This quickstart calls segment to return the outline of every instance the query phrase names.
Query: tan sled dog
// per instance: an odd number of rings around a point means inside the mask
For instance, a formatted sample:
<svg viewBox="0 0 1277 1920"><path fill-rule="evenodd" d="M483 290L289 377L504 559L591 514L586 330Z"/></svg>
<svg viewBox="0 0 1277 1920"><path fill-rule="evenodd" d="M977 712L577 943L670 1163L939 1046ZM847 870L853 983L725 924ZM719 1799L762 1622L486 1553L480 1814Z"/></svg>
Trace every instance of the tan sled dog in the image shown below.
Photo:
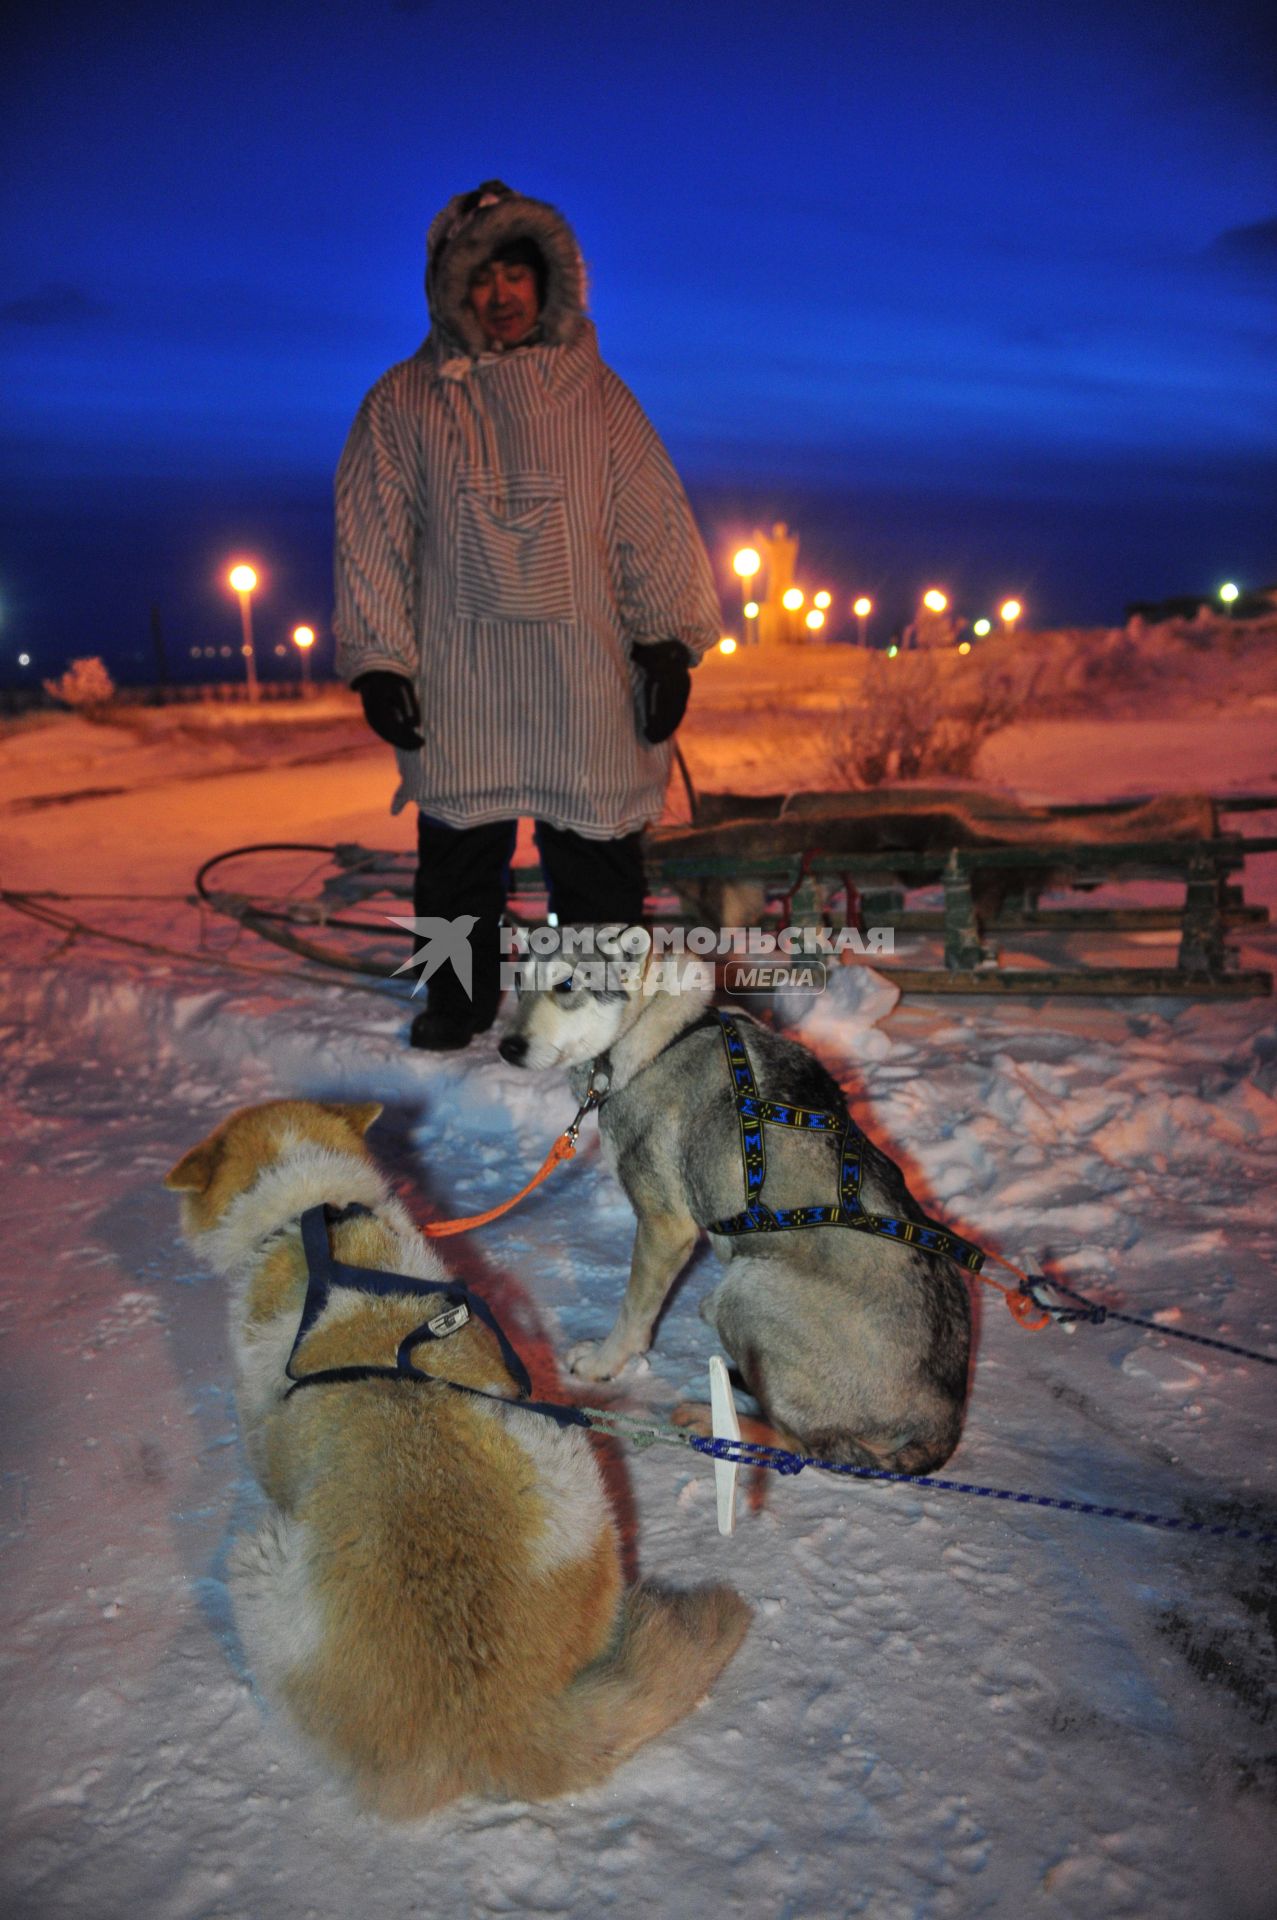
<svg viewBox="0 0 1277 1920"><path fill-rule="evenodd" d="M257 1537L237 1542L231 1579L237 1622L260 1679L366 1806L390 1817L418 1817L467 1792L535 1799L590 1787L692 1709L736 1650L749 1622L746 1604L725 1587L667 1595L643 1587L622 1591L616 1531L590 1445L581 1431L504 1402L517 1391L497 1337L474 1314L454 1332L459 1292L375 1167L362 1139L380 1107L280 1101L237 1113L171 1170L164 1184L182 1193L184 1231L211 1266L229 1279L239 1411L250 1460L272 1509ZM403 1277L403 1291L334 1290L298 1341L304 1305L314 1305L300 1223L304 1215L343 1265ZM432 1378L392 1377L402 1345L431 1320L443 1333L411 1348L411 1360ZM295 1376L336 1371L340 1376L294 1387ZM442 1384L445 1379L503 1397L500 1402ZM327 1205L350 1216L336 1221L312 1210Z"/></svg>

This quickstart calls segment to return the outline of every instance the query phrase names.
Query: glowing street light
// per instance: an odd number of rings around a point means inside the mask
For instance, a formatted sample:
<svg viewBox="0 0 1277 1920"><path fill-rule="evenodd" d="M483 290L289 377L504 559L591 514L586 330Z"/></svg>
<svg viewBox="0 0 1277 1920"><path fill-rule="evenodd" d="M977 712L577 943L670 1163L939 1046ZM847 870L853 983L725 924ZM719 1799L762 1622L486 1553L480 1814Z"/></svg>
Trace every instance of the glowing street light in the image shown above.
<svg viewBox="0 0 1277 1920"><path fill-rule="evenodd" d="M314 646L316 637L313 629L306 625L299 625L293 630L292 638L300 653L303 694L308 694L310 689L310 649Z"/></svg>
<svg viewBox="0 0 1277 1920"><path fill-rule="evenodd" d="M796 587L791 587L785 591L782 597L782 604L785 609L792 612L796 611L803 606L805 597L803 591Z"/></svg>
<svg viewBox="0 0 1277 1920"><path fill-rule="evenodd" d="M732 635L724 635L718 644L718 651L728 657L737 650L737 641Z"/></svg>
<svg viewBox="0 0 1277 1920"><path fill-rule="evenodd" d="M1022 603L1014 598L1009 598L1000 606L999 615L1008 634L1013 633L1016 621L1020 618L1023 611Z"/></svg>
<svg viewBox="0 0 1277 1920"><path fill-rule="evenodd" d="M1227 606L1231 608L1240 596L1240 589L1236 582L1227 581L1218 588L1218 597Z"/></svg>
<svg viewBox="0 0 1277 1920"><path fill-rule="evenodd" d="M964 640L958 643L957 652L961 655L968 655L971 651L971 642Z"/></svg>
<svg viewBox="0 0 1277 1920"><path fill-rule="evenodd" d="M973 633L978 637L983 638L988 636L992 629L992 623L988 618L982 617L973 623Z"/></svg>
<svg viewBox="0 0 1277 1920"><path fill-rule="evenodd" d="M926 591L922 597L923 605L929 610L938 614L944 612L948 605L948 598L944 592L935 587Z"/></svg>
<svg viewBox="0 0 1277 1920"><path fill-rule="evenodd" d="M832 594L823 590L814 594L813 603L816 608L826 612L832 604Z"/></svg>
<svg viewBox="0 0 1277 1920"><path fill-rule="evenodd" d="M899 652L899 648L897 644L891 643L886 651L889 658L896 658Z"/></svg>
<svg viewBox="0 0 1277 1920"><path fill-rule="evenodd" d="M858 637L859 645L863 647L867 644L866 630L868 617L873 612L873 603L870 597L861 594L853 603L852 611L858 621Z"/></svg>
<svg viewBox="0 0 1277 1920"><path fill-rule="evenodd" d="M17 657L17 662L20 667L30 666L31 658L30 654L26 652L21 652Z"/></svg>
<svg viewBox="0 0 1277 1920"><path fill-rule="evenodd" d="M825 611L815 606L805 615L805 624L810 631L816 631L824 626L826 618Z"/></svg>
<svg viewBox="0 0 1277 1920"><path fill-rule="evenodd" d="M253 639L251 612L251 596L258 583L258 575L252 567L244 563L236 563L227 575L229 584L239 597L243 635L242 650L245 660L248 695L250 702L256 702L259 695Z"/></svg>
<svg viewBox="0 0 1277 1920"><path fill-rule="evenodd" d="M740 579L746 622L757 619L759 610L758 603L752 594L752 583L762 566L761 556L757 549L747 546L740 549L734 554L732 562L733 569ZM756 628L753 637L757 640ZM747 628L747 640L750 635Z"/></svg>

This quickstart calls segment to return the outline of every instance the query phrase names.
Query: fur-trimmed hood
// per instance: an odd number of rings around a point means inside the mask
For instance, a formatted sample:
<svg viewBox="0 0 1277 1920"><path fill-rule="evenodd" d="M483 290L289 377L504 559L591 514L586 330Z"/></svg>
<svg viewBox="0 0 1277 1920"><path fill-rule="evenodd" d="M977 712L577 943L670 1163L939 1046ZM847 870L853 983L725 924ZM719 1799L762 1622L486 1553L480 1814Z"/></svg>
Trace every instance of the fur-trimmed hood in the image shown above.
<svg viewBox="0 0 1277 1920"><path fill-rule="evenodd" d="M546 293L539 320L541 341L549 345L568 345L577 337L586 306L585 268L575 235L563 216L551 204L521 196L496 179L451 200L430 224L427 240L426 292L433 332L437 336L442 358L460 352L473 358L491 349L466 299L471 277L502 245L517 239L529 239L539 247L546 265Z"/></svg>

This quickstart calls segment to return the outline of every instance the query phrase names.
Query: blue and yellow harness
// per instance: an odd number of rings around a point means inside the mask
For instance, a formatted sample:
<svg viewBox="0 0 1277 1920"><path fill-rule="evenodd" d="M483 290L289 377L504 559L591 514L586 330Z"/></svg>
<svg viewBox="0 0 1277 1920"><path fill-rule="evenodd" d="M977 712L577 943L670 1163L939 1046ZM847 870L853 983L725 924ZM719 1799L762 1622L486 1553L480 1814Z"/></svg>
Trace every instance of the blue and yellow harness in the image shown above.
<svg viewBox="0 0 1277 1920"><path fill-rule="evenodd" d="M979 1273L985 1257L980 1249L932 1221L897 1218L868 1211L860 1199L864 1134L847 1111L812 1109L761 1098L740 1028L730 1014L717 1009L709 1018L719 1023L733 1086L740 1133L746 1202L742 1212L705 1225L710 1233L730 1237L825 1226L839 1226L876 1234L930 1254L948 1257L973 1273ZM768 1125L837 1136L839 1147L839 1196L834 1203L771 1209L762 1198L767 1169L764 1129Z"/></svg>

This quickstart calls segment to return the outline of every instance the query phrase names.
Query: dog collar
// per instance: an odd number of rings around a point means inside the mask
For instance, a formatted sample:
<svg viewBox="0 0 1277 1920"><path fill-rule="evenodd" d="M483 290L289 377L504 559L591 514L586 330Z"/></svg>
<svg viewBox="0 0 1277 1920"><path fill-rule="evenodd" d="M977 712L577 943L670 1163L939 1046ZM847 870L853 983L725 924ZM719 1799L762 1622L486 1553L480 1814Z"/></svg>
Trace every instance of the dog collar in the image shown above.
<svg viewBox="0 0 1277 1920"><path fill-rule="evenodd" d="M590 1064L590 1078L582 1114L602 1106L611 1093L611 1054L608 1048ZM656 1064L665 1054L698 1032L708 1027L718 1028L721 1017L717 1010L710 1010L676 1034L633 1074L627 1086Z"/></svg>

